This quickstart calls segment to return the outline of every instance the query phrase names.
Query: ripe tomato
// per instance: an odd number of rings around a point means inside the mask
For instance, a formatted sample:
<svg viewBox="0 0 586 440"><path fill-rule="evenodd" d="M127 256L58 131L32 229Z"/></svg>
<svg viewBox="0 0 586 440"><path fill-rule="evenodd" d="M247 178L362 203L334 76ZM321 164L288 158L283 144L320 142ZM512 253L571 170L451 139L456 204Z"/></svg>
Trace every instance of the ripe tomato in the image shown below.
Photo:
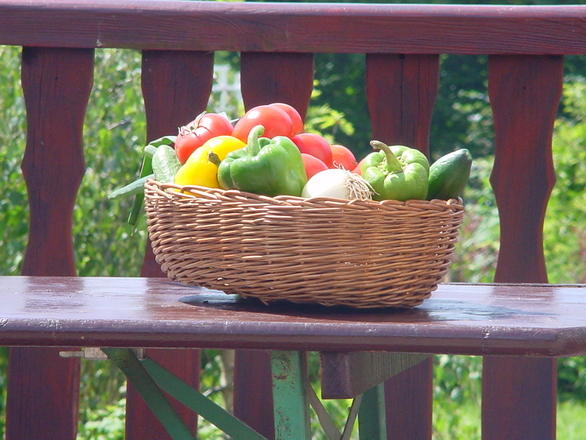
<svg viewBox="0 0 586 440"><path fill-rule="evenodd" d="M292 138L293 141L302 153L306 153L316 157L326 164L330 168L333 164L332 149L331 149L328 141L320 135L312 133L300 133Z"/></svg>
<svg viewBox="0 0 586 440"><path fill-rule="evenodd" d="M358 164L354 155L347 147L340 145L331 145L333 160L333 166L338 167L340 166L347 170L352 171Z"/></svg>
<svg viewBox="0 0 586 440"><path fill-rule="evenodd" d="M224 115L211 113L202 112L196 119L185 126L180 128L179 133L175 142L175 148L176 154L180 162L184 164L192 153L210 139L217 136L229 135L232 133L233 127L229 120Z"/></svg>
<svg viewBox="0 0 586 440"><path fill-rule="evenodd" d="M365 159L364 157L356 166L352 171L353 172L357 174L361 175L362 169L362 165Z"/></svg>
<svg viewBox="0 0 586 440"><path fill-rule="evenodd" d="M275 106L285 111L289 116L291 118L293 135L299 134L304 131L304 124L302 119L299 113L295 108L288 104L282 103L274 103L269 105Z"/></svg>
<svg viewBox="0 0 586 440"><path fill-rule="evenodd" d="M262 137L272 138L276 136L280 136L293 137L293 131L291 118L285 110L271 105L262 105L253 108L246 112L244 116L239 119L232 132L232 136L236 137L244 142L248 142L248 136L250 132L255 126L262 125L265 129Z"/></svg>
<svg viewBox="0 0 586 440"><path fill-rule="evenodd" d="M302 157L306 172L307 178L308 180L314 175L319 172L328 169L327 165L322 161L314 156L306 153L301 153L301 157Z"/></svg>

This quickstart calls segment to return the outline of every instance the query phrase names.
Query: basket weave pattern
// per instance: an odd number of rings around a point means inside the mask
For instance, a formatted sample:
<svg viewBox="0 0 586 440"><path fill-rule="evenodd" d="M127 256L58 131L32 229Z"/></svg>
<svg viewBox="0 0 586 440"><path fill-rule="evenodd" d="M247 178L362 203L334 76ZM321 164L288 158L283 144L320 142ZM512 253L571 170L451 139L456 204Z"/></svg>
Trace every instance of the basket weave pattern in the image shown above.
<svg viewBox="0 0 586 440"><path fill-rule="evenodd" d="M156 260L170 279L189 285L197 285L247 297L255 297L266 303L279 300L286 300L298 303L315 303L328 306L339 305L361 308L386 307L414 307L430 296L448 270L463 216L462 200L439 201L350 201L325 198L313 199L285 196L271 198L233 190L229 191L199 187L182 187L150 180L145 186L145 198L149 233Z"/></svg>

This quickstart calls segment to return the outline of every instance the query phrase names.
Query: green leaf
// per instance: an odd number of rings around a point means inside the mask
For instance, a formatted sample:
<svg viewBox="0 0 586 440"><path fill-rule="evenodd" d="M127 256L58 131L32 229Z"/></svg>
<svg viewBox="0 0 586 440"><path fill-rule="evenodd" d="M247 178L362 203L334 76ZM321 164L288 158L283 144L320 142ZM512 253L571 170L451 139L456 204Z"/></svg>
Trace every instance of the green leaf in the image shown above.
<svg viewBox="0 0 586 440"><path fill-rule="evenodd" d="M153 147L157 148L162 145L172 145L178 136L164 136L151 141L145 148L145 152L139 175L138 182L146 178L153 173L152 162L152 155L154 152ZM138 220L142 211L144 200L144 193L142 192L137 193L127 221L131 226L136 226Z"/></svg>
<svg viewBox="0 0 586 440"><path fill-rule="evenodd" d="M146 147L151 146L158 147L162 145L172 145L176 140L177 136L164 136L151 141Z"/></svg>
<svg viewBox="0 0 586 440"><path fill-rule="evenodd" d="M144 185L149 178L154 178L154 174L150 174L138 179L127 185L114 191L108 195L108 199L115 199L123 197L130 195L134 195L142 193L144 190Z"/></svg>

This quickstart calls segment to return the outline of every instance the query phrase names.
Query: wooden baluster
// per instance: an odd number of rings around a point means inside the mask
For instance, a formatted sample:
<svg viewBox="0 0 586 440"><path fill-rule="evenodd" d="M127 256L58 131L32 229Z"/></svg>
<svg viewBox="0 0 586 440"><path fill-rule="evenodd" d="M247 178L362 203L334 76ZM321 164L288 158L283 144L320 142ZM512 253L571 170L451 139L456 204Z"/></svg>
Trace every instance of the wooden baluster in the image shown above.
<svg viewBox="0 0 586 440"><path fill-rule="evenodd" d="M438 83L439 57L435 55L426 55L368 54L366 68L366 86L373 138L377 138L384 142L407 145L416 148L429 155L429 132L433 110L438 90Z"/></svg>
<svg viewBox="0 0 586 440"><path fill-rule="evenodd" d="M213 83L213 53L203 52L160 51L144 51L142 63L142 85L147 123L147 139L150 141L165 135L177 134L179 127L189 122L206 109ZM126 434L128 440L158 440L171 439L162 424L154 417L134 387L130 383L128 387ZM147 356L162 365L195 388L199 386L200 358L200 350L170 350L159 349L147 351ZM150 277L165 276L156 262L149 242L147 246L141 276ZM173 402L175 409L193 433L197 431L197 416L185 406Z"/></svg>
<svg viewBox="0 0 586 440"><path fill-rule="evenodd" d="M438 90L439 73L439 57L435 55L424 55L368 54L366 58L366 91L373 132L372 137L391 144L402 144L417 148L429 155L429 132L434 105ZM433 357L429 358L387 380L385 384L385 399L387 418L388 439L399 440L430 439L432 430L432 377Z"/></svg>
<svg viewBox="0 0 586 440"><path fill-rule="evenodd" d="M490 56L489 61L489 94L494 116L495 140L495 162L491 180L500 214L501 242L495 282L547 282L542 243L542 226L548 199L555 180L551 149L553 126L560 98L563 75L563 56ZM483 374L483 440L515 439L550 440L555 438L556 390L556 359L489 357L484 359Z"/></svg>
<svg viewBox="0 0 586 440"><path fill-rule="evenodd" d="M246 109L259 105L275 102L284 102L295 107L304 120L313 88L314 63L313 54L244 52L241 56L241 91Z"/></svg>
<svg viewBox="0 0 586 440"><path fill-rule="evenodd" d="M561 94L562 76L562 57L530 57L494 56L489 58L489 94L494 113L495 135L495 162L491 180L500 214L501 242L497 269L495 279L502 282L548 282L544 260L542 226L549 196L555 180L551 151L553 125Z"/></svg>
<svg viewBox="0 0 586 440"><path fill-rule="evenodd" d="M313 87L314 66L313 61L313 54L281 53L277 54L263 53L246 53L241 54L241 86L245 107L249 109L255 106L275 102L285 102L296 108L304 119ZM236 351L235 363L234 394L234 414L269 439L274 437L274 423L272 415L271 362L270 352L254 350L248 351Z"/></svg>
<svg viewBox="0 0 586 440"><path fill-rule="evenodd" d="M200 113L206 110L213 83L213 53L206 52L160 51L143 51L142 86L147 122L147 139L150 141L166 135L174 135L178 133L178 128L192 121ZM146 247L146 252L141 275L150 277L165 276L156 262L149 242Z"/></svg>
<svg viewBox="0 0 586 440"><path fill-rule="evenodd" d="M75 276L75 269L72 240L72 213L78 189L85 170L82 143L83 123L92 83L94 55L93 50L24 47L22 55L22 82L27 112L27 143L22 168L28 190L30 209L30 231L22 275ZM11 348L8 373L9 377L6 426L6 439L11 440L34 439L76 439L79 385L79 361L59 358L59 348Z"/></svg>

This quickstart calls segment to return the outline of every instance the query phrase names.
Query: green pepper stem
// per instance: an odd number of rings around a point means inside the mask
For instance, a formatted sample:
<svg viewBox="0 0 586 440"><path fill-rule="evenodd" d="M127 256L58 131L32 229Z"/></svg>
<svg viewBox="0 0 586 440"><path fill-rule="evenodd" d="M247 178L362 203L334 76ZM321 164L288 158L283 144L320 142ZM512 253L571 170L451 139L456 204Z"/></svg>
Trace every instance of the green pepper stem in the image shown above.
<svg viewBox="0 0 586 440"><path fill-rule="evenodd" d="M208 160L212 163L219 167L221 162L221 160L219 156L213 151L210 151L208 154Z"/></svg>
<svg viewBox="0 0 586 440"><path fill-rule="evenodd" d="M392 173L398 173L403 172L403 167L402 165L391 150L389 146L380 141L372 140L370 143L373 148L383 151L385 155L386 159L387 170Z"/></svg>
<svg viewBox="0 0 586 440"><path fill-rule="evenodd" d="M259 140L259 137L264 133L265 129L263 125L258 125L253 127L249 133L247 146L246 146L249 156L256 156L259 152L261 148Z"/></svg>

